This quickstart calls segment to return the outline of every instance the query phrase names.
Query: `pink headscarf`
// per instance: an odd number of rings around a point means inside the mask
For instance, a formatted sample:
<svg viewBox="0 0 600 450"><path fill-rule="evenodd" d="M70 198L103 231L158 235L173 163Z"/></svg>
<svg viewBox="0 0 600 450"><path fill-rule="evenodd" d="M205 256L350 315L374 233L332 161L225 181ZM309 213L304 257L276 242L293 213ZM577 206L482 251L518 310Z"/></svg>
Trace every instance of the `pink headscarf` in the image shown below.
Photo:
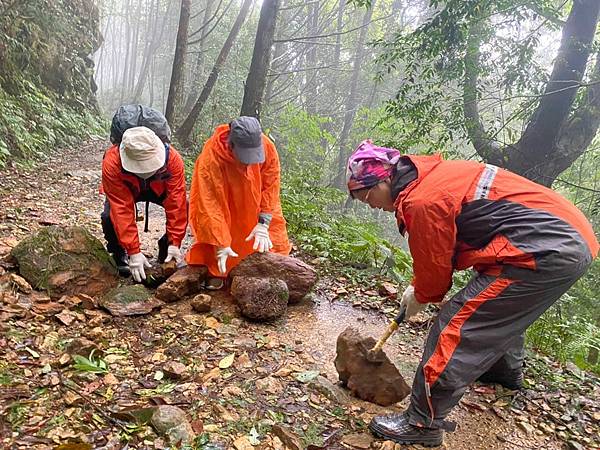
<svg viewBox="0 0 600 450"><path fill-rule="evenodd" d="M360 144L349 158L347 169L347 185L350 192L363 189L371 188L392 175L393 171L401 156L400 152L396 149L381 147L374 145L371 140L365 140Z"/></svg>

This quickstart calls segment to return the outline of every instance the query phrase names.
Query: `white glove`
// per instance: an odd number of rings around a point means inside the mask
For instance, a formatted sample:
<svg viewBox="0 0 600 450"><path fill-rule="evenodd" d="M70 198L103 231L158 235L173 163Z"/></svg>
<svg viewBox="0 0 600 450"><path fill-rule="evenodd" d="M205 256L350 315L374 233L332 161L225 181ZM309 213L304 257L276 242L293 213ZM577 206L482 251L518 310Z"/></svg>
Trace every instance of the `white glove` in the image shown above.
<svg viewBox="0 0 600 450"><path fill-rule="evenodd" d="M230 247L221 248L223 247L217 249L217 261L219 270L221 274L225 274L227 270L227 261L228 257L239 257Z"/></svg>
<svg viewBox="0 0 600 450"><path fill-rule="evenodd" d="M150 268L151 266L145 256L141 252L129 256L129 267L133 278L136 282L140 282L146 279L145 268Z"/></svg>
<svg viewBox="0 0 600 450"><path fill-rule="evenodd" d="M270 251L273 247L273 245L269 235L269 228L267 224L258 223L257 224L246 239L246 241L250 241L254 237L254 242L253 249L257 250L261 253Z"/></svg>
<svg viewBox="0 0 600 450"><path fill-rule="evenodd" d="M402 296L401 303L400 301L401 308L406 307L405 320L417 314L422 311L426 308L427 304L418 302L414 293L414 286L409 285L405 290Z"/></svg>
<svg viewBox="0 0 600 450"><path fill-rule="evenodd" d="M183 261L183 256L179 247L173 245L169 245L168 247L167 256L164 261L165 263L169 262L174 259L177 264L181 263L182 259Z"/></svg>

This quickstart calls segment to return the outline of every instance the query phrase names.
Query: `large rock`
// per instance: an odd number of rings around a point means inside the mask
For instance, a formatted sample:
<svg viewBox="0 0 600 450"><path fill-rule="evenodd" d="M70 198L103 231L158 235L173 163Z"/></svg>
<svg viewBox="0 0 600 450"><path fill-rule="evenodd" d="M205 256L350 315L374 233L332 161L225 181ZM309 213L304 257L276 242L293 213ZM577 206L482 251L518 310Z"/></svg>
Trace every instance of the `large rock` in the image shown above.
<svg viewBox="0 0 600 450"><path fill-rule="evenodd" d="M100 295L115 286L118 280L116 267L112 259L99 240L92 236L88 231L81 227L50 226L42 228L34 234L20 242L10 253L17 260L19 267L19 273L36 289L46 290L52 298L58 298L64 295L85 294L92 296Z"/></svg>
<svg viewBox="0 0 600 450"><path fill-rule="evenodd" d="M177 271L167 279L167 281L159 286L155 294L157 298L166 302L174 302L182 299L188 296L196 294L201 290L207 275L208 271L206 266L186 266Z"/></svg>
<svg viewBox="0 0 600 450"><path fill-rule="evenodd" d="M159 434L168 437L169 441L172 446L191 445L195 437L195 434L188 420L184 411L177 407L169 405L159 405L151 418L152 424Z"/></svg>
<svg viewBox="0 0 600 450"><path fill-rule="evenodd" d="M243 259L238 266L231 271L231 277L243 276L254 277L266 277L279 279L283 281L287 284L289 295L289 303L295 303L301 300L312 288L316 283L318 278L315 270L307 264L296 258L269 252L267 253L254 253Z"/></svg>
<svg viewBox="0 0 600 450"><path fill-rule="evenodd" d="M163 302L152 296L151 292L142 285L137 284L135 285L124 285L113 289L104 295L100 301L100 306L106 309L114 316L126 316L141 315L150 313L153 309L163 305Z"/></svg>
<svg viewBox="0 0 600 450"><path fill-rule="evenodd" d="M358 398L384 406L389 406L402 400L411 392L409 387L398 370L381 349L371 358L367 357L369 350L377 343L372 337L362 337L357 329L349 327L338 337L336 351L335 366L341 382Z"/></svg>
<svg viewBox="0 0 600 450"><path fill-rule="evenodd" d="M287 307L289 296L288 289L286 283L281 280L273 278L261 278L240 276L236 276L233 280L231 288L231 294L237 301L243 315L246 317L254 320L265 321L273 320L283 315Z"/></svg>

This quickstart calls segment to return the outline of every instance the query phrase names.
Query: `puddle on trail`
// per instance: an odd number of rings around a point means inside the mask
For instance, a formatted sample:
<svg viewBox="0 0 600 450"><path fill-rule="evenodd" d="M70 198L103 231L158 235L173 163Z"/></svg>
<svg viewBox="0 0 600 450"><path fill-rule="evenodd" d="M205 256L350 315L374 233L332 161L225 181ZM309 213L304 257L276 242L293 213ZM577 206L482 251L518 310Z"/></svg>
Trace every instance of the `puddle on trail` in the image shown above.
<svg viewBox="0 0 600 450"><path fill-rule="evenodd" d="M356 328L365 336L370 336L377 340L384 332L389 322L382 314L357 308L339 301L329 301L318 297L315 302L307 301L297 305L293 305L288 308L287 318L277 325L278 334L284 334L292 343L301 347L316 360L320 370L326 373L332 379L337 379L337 374L333 362L335 357L337 337L349 326ZM390 338L384 346L384 351L396 365L407 380L411 380L420 358L423 340L416 332L411 333L409 328L402 325Z"/></svg>

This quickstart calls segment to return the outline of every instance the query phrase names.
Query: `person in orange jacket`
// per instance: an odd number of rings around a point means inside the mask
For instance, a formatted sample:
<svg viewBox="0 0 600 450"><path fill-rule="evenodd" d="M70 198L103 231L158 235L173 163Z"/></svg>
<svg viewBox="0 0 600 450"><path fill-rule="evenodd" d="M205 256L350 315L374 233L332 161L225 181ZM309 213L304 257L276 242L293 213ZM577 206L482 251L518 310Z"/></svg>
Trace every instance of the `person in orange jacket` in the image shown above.
<svg viewBox="0 0 600 450"><path fill-rule="evenodd" d="M364 141L351 156L348 163L348 186L351 196L375 208L395 213L400 232L408 234L408 242L413 261L414 278L403 294L401 304L408 318L423 310L427 304L441 302L451 286L453 271L474 268L475 274L464 288L442 305L429 333L422 358L414 379L410 404L406 412L375 417L370 424L371 431L380 437L403 444L441 445L444 430L452 431L455 425L445 420L472 381L495 382L511 389L521 389L523 378L523 347L525 330L582 276L598 253L599 246L592 227L583 214L573 205L554 191L501 168L472 161L443 161L440 156L401 155L396 149L375 146L371 141Z"/></svg>
<svg viewBox="0 0 600 450"><path fill-rule="evenodd" d="M291 250L280 202L280 168L278 154L272 141L262 133L259 121L253 117L242 116L228 124L219 125L212 136L208 139L195 163L190 192L190 224L195 240L186 258L189 265L207 265L210 276L206 287L210 289L222 288L224 278L244 257L254 252L272 252L287 255Z"/></svg>
<svg viewBox="0 0 600 450"><path fill-rule="evenodd" d="M183 160L175 148L165 143L149 128L141 126L127 129L123 134L121 144L115 144L106 151L102 165L102 191L106 196L104 210L101 216L103 232L107 242L107 249L112 255L122 276L131 274L137 283L146 279L145 271L150 265L140 248L140 244L136 222L135 202L147 201L163 206L166 214L166 233L159 241L159 263L174 260L178 262L183 260L180 247L186 232L187 222L187 202Z"/></svg>

